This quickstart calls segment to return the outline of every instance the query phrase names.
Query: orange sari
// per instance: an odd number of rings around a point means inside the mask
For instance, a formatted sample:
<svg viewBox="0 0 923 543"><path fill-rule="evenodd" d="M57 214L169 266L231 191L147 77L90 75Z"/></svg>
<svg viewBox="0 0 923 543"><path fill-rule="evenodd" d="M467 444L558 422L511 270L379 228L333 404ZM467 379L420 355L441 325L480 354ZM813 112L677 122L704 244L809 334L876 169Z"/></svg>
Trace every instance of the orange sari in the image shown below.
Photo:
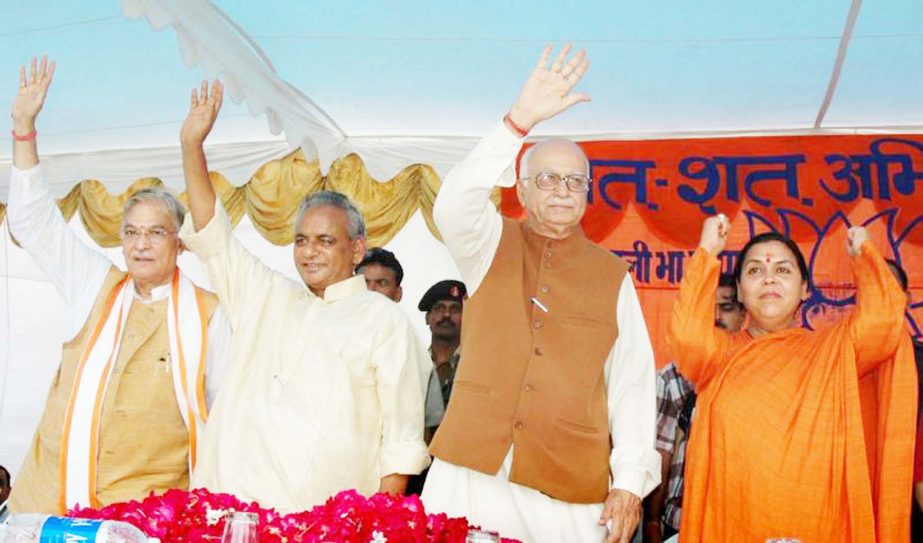
<svg viewBox="0 0 923 543"><path fill-rule="evenodd" d="M714 304L720 262L699 248L686 272L673 313L668 340L682 374L696 385L698 400L687 450L681 542L762 542L771 537L796 537L804 543L908 542L917 387L911 343L902 317L906 298L876 248L864 242L860 255L852 259L858 287L856 309L845 319L821 331L789 329L753 339L747 332L729 334L713 326Z"/></svg>

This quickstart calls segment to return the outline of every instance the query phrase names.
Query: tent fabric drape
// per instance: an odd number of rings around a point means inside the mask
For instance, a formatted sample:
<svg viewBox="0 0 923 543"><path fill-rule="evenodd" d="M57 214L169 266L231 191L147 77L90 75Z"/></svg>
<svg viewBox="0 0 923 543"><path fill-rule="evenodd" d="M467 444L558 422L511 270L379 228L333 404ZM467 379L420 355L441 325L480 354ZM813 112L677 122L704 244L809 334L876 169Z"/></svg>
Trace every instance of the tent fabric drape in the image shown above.
<svg viewBox="0 0 923 543"><path fill-rule="evenodd" d="M301 91L280 78L270 60L255 41L232 19L209 0L121 0L122 12L130 19L145 18L155 30L170 26L175 32L183 62L189 67L200 65L208 78L222 77L229 97L236 104L245 100L252 115L265 114L271 133L278 134L284 131L291 146L300 145L313 160L318 154L317 143L325 150L322 157L337 156L338 146L346 136L329 115Z"/></svg>
<svg viewBox="0 0 923 543"><path fill-rule="evenodd" d="M211 183L235 226L246 213L260 234L274 245L286 245L293 242L293 225L300 203L306 195L322 190L333 190L347 195L363 213L366 223L369 246L384 246L400 231L417 210L421 211L430 231L439 240L438 231L432 219L432 206L441 182L433 167L422 164L409 165L385 183L371 177L362 159L357 154L350 154L333 162L327 175L322 175L318 160L306 161L300 149L262 165L245 184L237 187L219 172L210 172ZM119 232L124 202L136 191L153 186L164 186L160 179L146 176L135 181L122 194L111 194L100 180L90 179L80 181L57 203L67 221L77 212L85 228L93 240L102 247L120 246ZM0 203L0 223L5 216L6 206ZM186 196L183 192L178 198L186 204ZM495 193L495 203L499 204L499 193Z"/></svg>

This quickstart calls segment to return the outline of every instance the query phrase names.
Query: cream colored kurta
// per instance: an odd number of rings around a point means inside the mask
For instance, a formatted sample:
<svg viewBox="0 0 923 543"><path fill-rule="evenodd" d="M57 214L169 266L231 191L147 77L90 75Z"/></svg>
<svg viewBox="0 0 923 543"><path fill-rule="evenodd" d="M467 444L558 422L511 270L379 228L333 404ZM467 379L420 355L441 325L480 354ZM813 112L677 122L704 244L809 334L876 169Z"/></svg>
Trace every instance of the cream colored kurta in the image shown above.
<svg viewBox="0 0 923 543"><path fill-rule="evenodd" d="M181 234L185 244L201 258L220 300L229 315L233 329L232 360L222 390L209 419L203 451L192 484L259 502L286 512L304 510L321 503L338 491L354 488L365 495L376 492L382 477L391 474L418 474L430 461L423 440L423 415L425 376L431 364L402 309L386 298L367 290L361 274L330 286L321 299L301 284L268 268L240 245L232 235L226 212L217 204L214 220L196 234L189 219Z"/></svg>
<svg viewBox="0 0 923 543"><path fill-rule="evenodd" d="M471 522L527 542L602 541L607 531L597 525L604 504L573 504L554 499L533 489L509 482L512 460L512 447L497 474L489 475L435 459L429 472L422 497L428 511L468 517ZM660 457L655 448L655 372L652 348L637 296L629 276L622 282L616 307L619 335L607 358L604 371L607 389L607 408L613 445L610 460L611 488L622 489L643 497L660 483ZM500 242L503 220L489 198L493 185L512 186L513 180L508 171L523 143L511 133L503 123L498 123L464 160L449 173L435 203L434 217L472 297L489 271Z"/></svg>

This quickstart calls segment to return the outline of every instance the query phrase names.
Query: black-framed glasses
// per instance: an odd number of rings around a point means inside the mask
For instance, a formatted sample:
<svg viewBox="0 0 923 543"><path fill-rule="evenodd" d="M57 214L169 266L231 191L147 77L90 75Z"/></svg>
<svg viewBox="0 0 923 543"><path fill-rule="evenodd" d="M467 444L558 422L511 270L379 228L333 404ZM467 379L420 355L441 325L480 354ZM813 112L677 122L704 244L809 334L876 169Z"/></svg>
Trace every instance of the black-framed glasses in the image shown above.
<svg viewBox="0 0 923 543"><path fill-rule="evenodd" d="M542 172L534 176L523 178L523 180L533 180L537 188L547 191L555 190L558 185L563 181L568 190L576 193L587 192L592 181L589 176L582 174L570 174L563 176L555 173L547 172Z"/></svg>

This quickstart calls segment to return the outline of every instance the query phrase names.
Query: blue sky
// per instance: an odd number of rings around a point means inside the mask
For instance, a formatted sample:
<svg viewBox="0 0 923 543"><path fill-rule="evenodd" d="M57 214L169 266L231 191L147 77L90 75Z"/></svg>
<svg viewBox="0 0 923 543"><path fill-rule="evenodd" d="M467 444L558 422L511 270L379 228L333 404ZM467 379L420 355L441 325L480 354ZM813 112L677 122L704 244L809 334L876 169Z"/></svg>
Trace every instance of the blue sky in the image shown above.
<svg viewBox="0 0 923 543"><path fill-rule="evenodd" d="M320 104L350 135L402 134L469 135L480 133L508 107L546 40L559 44L569 40L587 49L593 65L580 87L595 99L548 126L560 132L647 134L728 130L780 130L810 128L824 95L850 3L842 0L762 1L580 2L566 9L561 2L425 2L421 1L331 2L271 0L262 2L222 1L215 3L244 28L267 53L280 75ZM17 65L36 53L46 52L60 62L55 84L41 126L53 150L164 145L173 141L186 109L188 89L202 77L201 70L183 66L173 30L155 31L144 21L126 20L117 1L76 2L7 0L0 5L0 43L8 63L0 68L0 103L10 103L15 87ZM923 72L918 64L923 55L923 6L911 0L864 2L836 96L828 115L828 126L923 125ZM242 141L272 139L262 119L250 119L245 107L228 104L216 131L224 138Z"/></svg>

